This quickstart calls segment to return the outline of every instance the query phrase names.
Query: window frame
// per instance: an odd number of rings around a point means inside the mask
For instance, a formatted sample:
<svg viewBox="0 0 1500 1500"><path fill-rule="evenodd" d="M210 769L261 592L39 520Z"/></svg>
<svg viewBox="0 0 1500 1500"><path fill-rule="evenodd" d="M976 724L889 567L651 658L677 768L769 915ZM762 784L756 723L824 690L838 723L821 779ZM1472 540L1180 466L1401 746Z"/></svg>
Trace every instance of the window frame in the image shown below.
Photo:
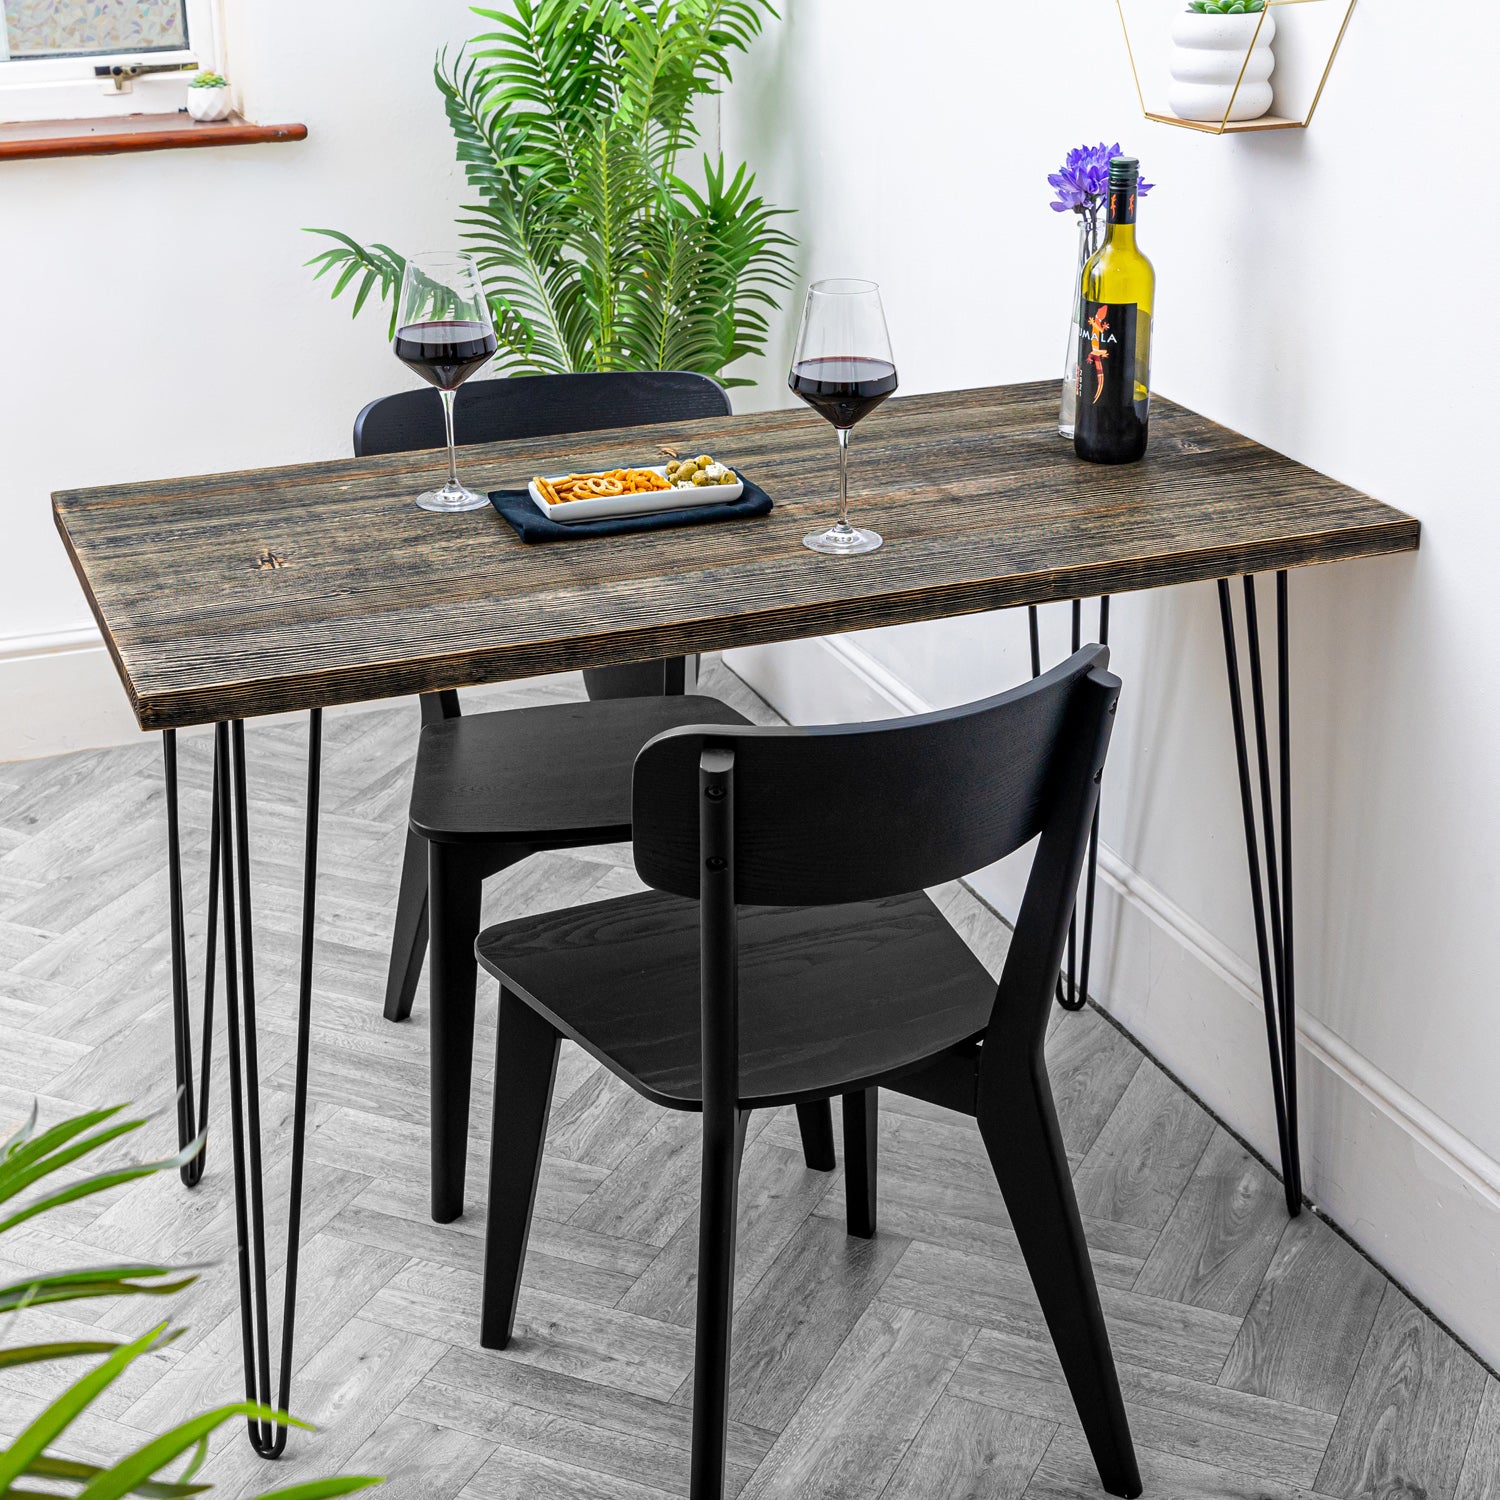
<svg viewBox="0 0 1500 1500"><path fill-rule="evenodd" d="M185 108L187 83L195 70L222 70L224 28L218 0L185 0L188 47L33 59L0 58L0 121L13 123L48 120L109 118L142 113L174 113ZM118 91L110 79L97 77L95 68L136 63L146 66L175 65L178 71L146 74L132 81L130 88Z"/></svg>

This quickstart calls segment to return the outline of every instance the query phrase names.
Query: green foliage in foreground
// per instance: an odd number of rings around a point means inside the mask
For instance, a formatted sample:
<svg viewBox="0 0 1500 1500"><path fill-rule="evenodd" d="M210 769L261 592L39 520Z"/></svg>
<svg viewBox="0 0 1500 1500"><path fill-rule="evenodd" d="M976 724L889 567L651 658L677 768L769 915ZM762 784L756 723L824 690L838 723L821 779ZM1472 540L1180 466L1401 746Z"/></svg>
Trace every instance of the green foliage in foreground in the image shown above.
<svg viewBox="0 0 1500 1500"><path fill-rule="evenodd" d="M53 1369L65 1362L89 1361L86 1371L47 1404L0 1453L0 1500L118 1500L130 1494L150 1500L186 1500L212 1488L195 1480L207 1453L209 1435L233 1418L287 1422L285 1415L250 1401L227 1404L190 1418L107 1467L66 1457L68 1431L138 1359L166 1346L179 1334L165 1320L134 1340L80 1339L23 1344L10 1341L28 1310L107 1296L167 1297L191 1284L197 1276L166 1266L124 1262L107 1266L59 1270L0 1285L0 1378L12 1390L17 1382L5 1373L24 1366L35 1366L36 1385L50 1389ZM35 1107L29 1120L0 1147L0 1236L51 1210L163 1170L175 1170L200 1150L203 1138L175 1157L77 1176L57 1174L145 1124L143 1119L117 1119L125 1105L83 1113L39 1133ZM268 1492L260 1500L327 1500L381 1482L370 1476L346 1476L301 1483ZM180 1458L185 1464L173 1479L159 1476Z"/></svg>

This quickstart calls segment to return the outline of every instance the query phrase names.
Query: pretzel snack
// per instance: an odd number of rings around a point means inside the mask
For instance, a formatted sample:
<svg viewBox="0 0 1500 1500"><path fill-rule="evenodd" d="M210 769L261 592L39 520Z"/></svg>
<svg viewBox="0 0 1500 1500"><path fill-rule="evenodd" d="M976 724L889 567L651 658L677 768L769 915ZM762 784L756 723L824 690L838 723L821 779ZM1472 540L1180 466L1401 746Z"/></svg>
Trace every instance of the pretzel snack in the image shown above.
<svg viewBox="0 0 1500 1500"><path fill-rule="evenodd" d="M663 476L649 469L621 468L593 474L573 474L554 480L536 475L534 482L538 492L549 506L579 500L668 490L672 487Z"/></svg>

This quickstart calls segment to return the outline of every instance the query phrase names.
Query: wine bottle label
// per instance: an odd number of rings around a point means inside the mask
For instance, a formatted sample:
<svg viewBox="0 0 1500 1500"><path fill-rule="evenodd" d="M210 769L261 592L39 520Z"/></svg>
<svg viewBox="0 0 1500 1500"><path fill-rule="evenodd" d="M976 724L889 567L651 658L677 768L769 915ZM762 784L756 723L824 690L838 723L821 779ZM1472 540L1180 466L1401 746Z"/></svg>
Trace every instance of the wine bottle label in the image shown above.
<svg viewBox="0 0 1500 1500"><path fill-rule="evenodd" d="M1080 409L1087 406L1110 412L1119 412L1133 405L1136 355L1137 306L1133 303L1099 303L1085 300L1080 335L1079 380L1078 398Z"/></svg>
<svg viewBox="0 0 1500 1500"><path fill-rule="evenodd" d="M1075 447L1080 456L1099 462L1119 462L1136 460L1144 453L1147 439L1149 374L1138 358L1148 350L1140 344L1149 329L1136 303L1084 301L1080 340L1075 437Z"/></svg>

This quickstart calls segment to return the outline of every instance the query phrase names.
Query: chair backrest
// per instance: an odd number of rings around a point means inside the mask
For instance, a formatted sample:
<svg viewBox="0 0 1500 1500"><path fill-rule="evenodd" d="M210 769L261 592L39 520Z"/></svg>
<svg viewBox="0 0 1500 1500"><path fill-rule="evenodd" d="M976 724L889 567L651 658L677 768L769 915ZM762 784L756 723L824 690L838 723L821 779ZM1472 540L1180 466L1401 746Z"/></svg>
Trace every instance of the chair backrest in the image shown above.
<svg viewBox="0 0 1500 1500"><path fill-rule="evenodd" d="M523 376L467 382L455 399L455 437L460 445L728 415L732 409L725 389L707 375L679 370ZM354 422L354 452L358 457L442 447L446 441L442 408L435 391L417 389L379 398L365 406Z"/></svg>
<svg viewBox="0 0 1500 1500"><path fill-rule="evenodd" d="M700 783L706 756L731 776L733 899L738 904L817 905L867 900L926 888L973 872L1021 847L1090 796L1102 764L1119 683L1107 670L1108 649L1094 644L1017 689L968 706L900 720L850 726L681 728L657 736L641 750L634 769L633 844L637 872L650 886L685 896L700 896L708 813Z"/></svg>

